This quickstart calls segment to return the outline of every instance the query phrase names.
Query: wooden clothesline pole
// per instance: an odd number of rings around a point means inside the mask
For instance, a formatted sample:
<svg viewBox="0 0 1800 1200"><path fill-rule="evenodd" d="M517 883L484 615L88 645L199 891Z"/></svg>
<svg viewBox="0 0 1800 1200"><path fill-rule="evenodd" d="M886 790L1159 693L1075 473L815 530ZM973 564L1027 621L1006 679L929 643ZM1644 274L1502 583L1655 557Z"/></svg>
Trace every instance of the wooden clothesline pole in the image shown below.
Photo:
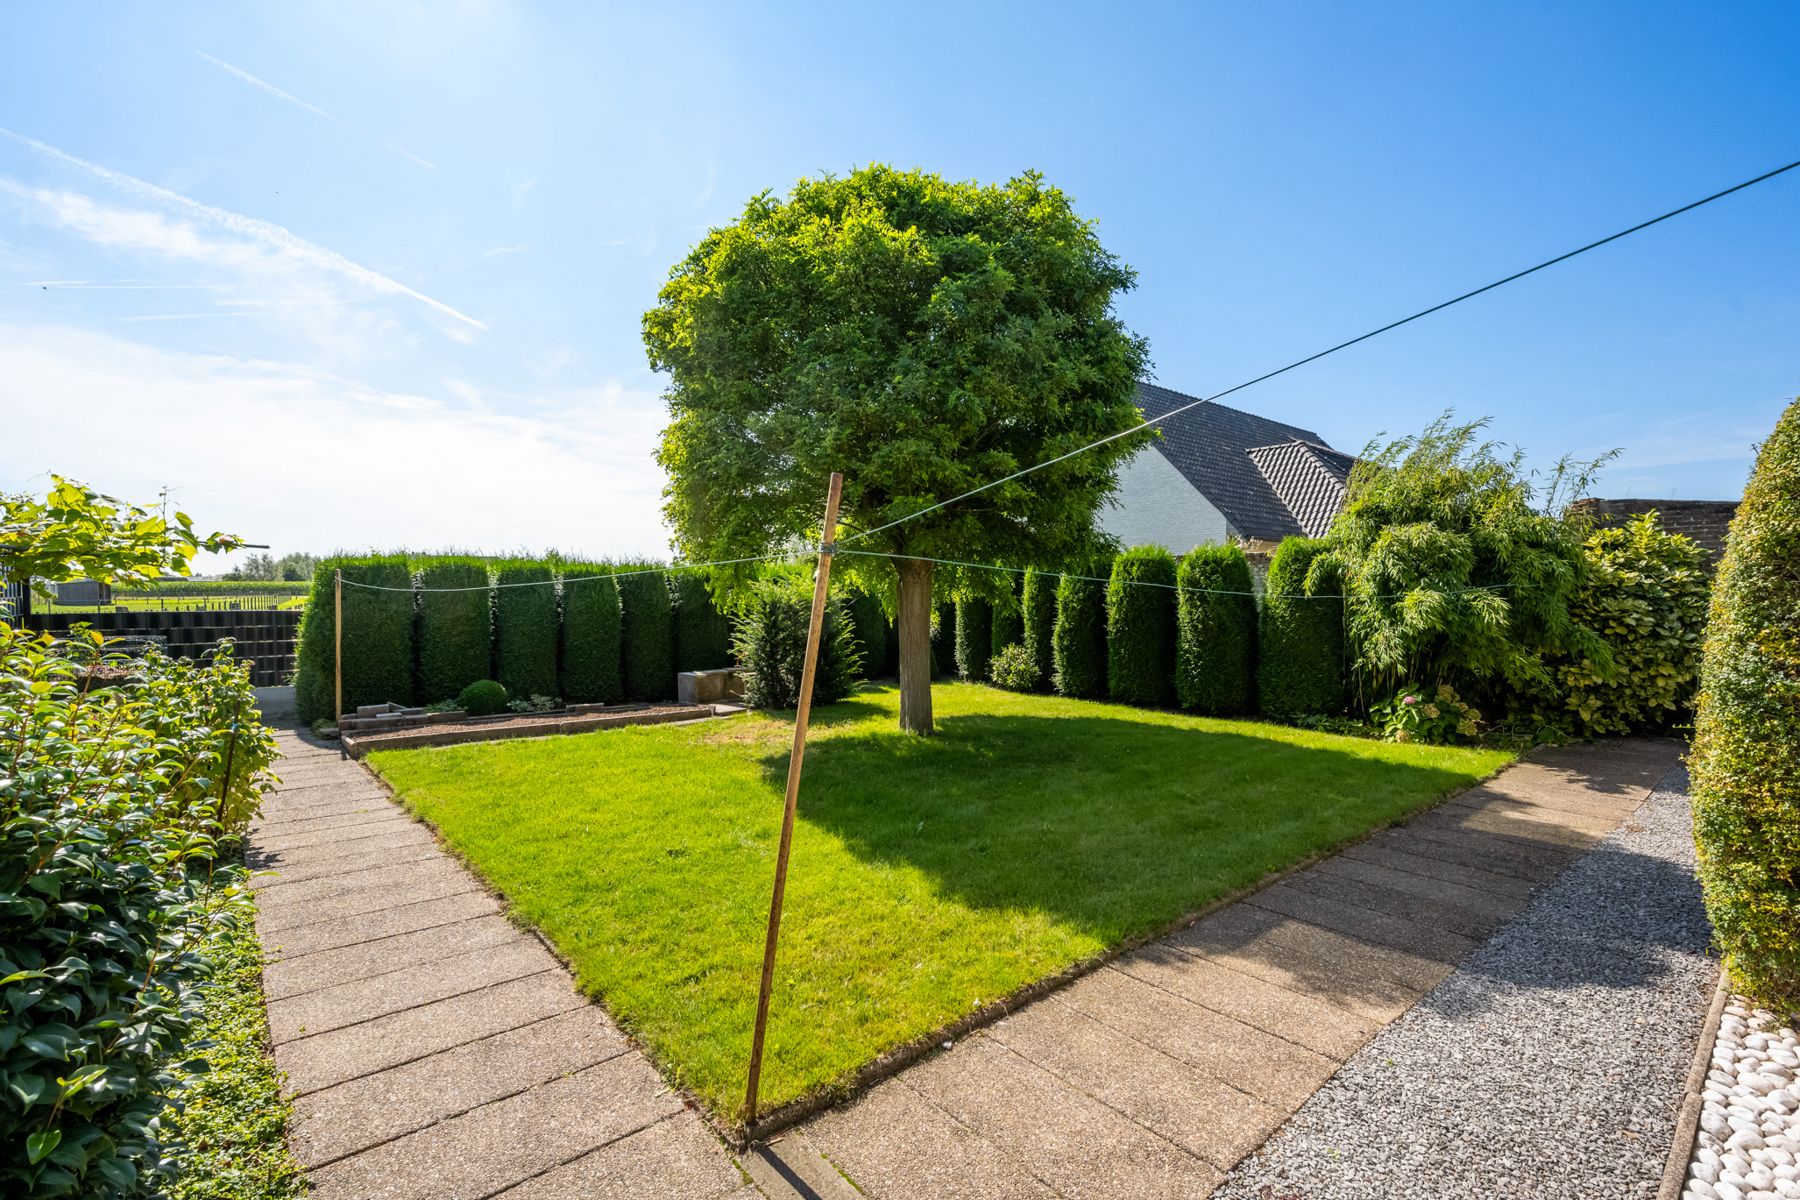
<svg viewBox="0 0 1800 1200"><path fill-rule="evenodd" d="M344 712L343 699L343 658L342 654L343 626L343 571L339 567L334 574L334 649L335 671L334 706L332 724L337 726ZM340 750L343 750L343 733L340 727L339 734Z"/></svg>
<svg viewBox="0 0 1800 1200"><path fill-rule="evenodd" d="M830 479L791 749L784 807L747 1082L744 1123L747 1136L756 1118L759 1083L785 887L812 697L826 604L843 476L834 472Z"/></svg>

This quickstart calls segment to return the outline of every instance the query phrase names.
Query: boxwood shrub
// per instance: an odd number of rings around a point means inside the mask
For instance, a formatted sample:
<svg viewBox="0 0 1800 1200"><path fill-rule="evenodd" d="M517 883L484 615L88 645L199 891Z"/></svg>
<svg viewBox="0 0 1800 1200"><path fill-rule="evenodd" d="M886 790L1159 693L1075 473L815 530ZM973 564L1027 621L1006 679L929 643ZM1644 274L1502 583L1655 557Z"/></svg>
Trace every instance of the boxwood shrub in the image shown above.
<svg viewBox="0 0 1800 1200"><path fill-rule="evenodd" d="M316 570L297 649L296 703L301 721L308 723L325 716L334 719L334 638L335 624L333 571L340 567L344 570L343 699L347 711L368 703L413 703L415 646L414 598L410 562L398 554L331 558L320 563ZM353 583L368 584L373 588L355 587Z"/></svg>
<svg viewBox="0 0 1800 1200"><path fill-rule="evenodd" d="M1177 572L1177 634L1175 687L1181 708L1208 715L1240 715L1254 711L1258 611L1250 567L1242 549L1235 545L1200 545L1181 558Z"/></svg>
<svg viewBox="0 0 1800 1200"><path fill-rule="evenodd" d="M621 662L626 699L641 701L661 701L673 699L676 691L673 642L673 608L666 576L663 572L628 566L616 577L621 603Z"/></svg>
<svg viewBox="0 0 1800 1200"><path fill-rule="evenodd" d="M743 605L734 635L734 651L743 670L745 703L756 708L792 709L797 706L811 613L813 588L810 580L779 575L752 585L750 596ZM862 669L859 648L848 606L843 596L831 596L826 607L812 699L814 705L829 705L849 695Z"/></svg>
<svg viewBox="0 0 1800 1200"><path fill-rule="evenodd" d="M1624 524L1600 527L1585 541L1589 570L1570 608L1574 618L1600 635L1612 652L1612 671L1601 671L1591 659L1563 660L1557 668L1563 714L1581 734L1600 735L1662 730L1689 717L1698 679L1709 595L1705 553L1692 539L1663 530L1655 513L1645 513Z"/></svg>
<svg viewBox="0 0 1800 1200"><path fill-rule="evenodd" d="M1175 614L1176 563L1170 552L1158 546L1138 546L1125 551L1115 560L1106 596L1108 669L1108 694L1117 701L1142 706L1165 706L1174 702Z"/></svg>
<svg viewBox="0 0 1800 1200"><path fill-rule="evenodd" d="M1330 715L1340 713L1346 703L1344 609L1334 579L1328 578L1309 589L1309 571L1329 546L1324 539L1289 537L1280 542L1270 564L1263 602L1257 669L1257 686L1261 710L1270 715L1287 718L1305 715Z"/></svg>
<svg viewBox="0 0 1800 1200"><path fill-rule="evenodd" d="M1054 637L1057 609L1058 575L1034 569L1026 572L1023 582L1021 601L1022 641L1036 670L1039 690L1049 688L1055 672Z"/></svg>
<svg viewBox="0 0 1800 1200"><path fill-rule="evenodd" d="M716 607L706 578L697 572L681 571L668 576L673 608L674 671L679 672L717 669L730 665L732 660L731 640L732 628L730 620Z"/></svg>
<svg viewBox="0 0 1800 1200"><path fill-rule="evenodd" d="M1736 988L1778 1013L1800 1012L1800 572L1800 405L1790 404L1761 451L1732 525L1713 591L1690 764L1700 879L1713 929Z"/></svg>
<svg viewBox="0 0 1800 1200"><path fill-rule="evenodd" d="M1107 615L1105 574L1110 572L1110 564L1098 563L1085 570L1062 575L1057 586L1057 613L1053 633L1053 685L1058 694L1074 698L1100 698L1107 692Z"/></svg>
<svg viewBox="0 0 1800 1200"><path fill-rule="evenodd" d="M563 569L561 633L561 695L567 703L618 703L624 696L621 668L621 614L618 587L608 567L585 564L566 564Z"/></svg>
<svg viewBox="0 0 1800 1200"><path fill-rule="evenodd" d="M557 695L558 679L556 656L559 632L555 575L550 565L541 561L520 559L497 564L495 575L495 678L515 698Z"/></svg>
<svg viewBox="0 0 1800 1200"><path fill-rule="evenodd" d="M988 600L971 596L958 597L955 603L955 663L957 674L965 680L986 681L989 676L989 665L992 654L992 605Z"/></svg>
<svg viewBox="0 0 1800 1200"><path fill-rule="evenodd" d="M438 557L415 561L418 585L418 702L428 704L454 698L471 682L488 677L492 669L492 615L493 596L488 566L484 561L470 557Z"/></svg>

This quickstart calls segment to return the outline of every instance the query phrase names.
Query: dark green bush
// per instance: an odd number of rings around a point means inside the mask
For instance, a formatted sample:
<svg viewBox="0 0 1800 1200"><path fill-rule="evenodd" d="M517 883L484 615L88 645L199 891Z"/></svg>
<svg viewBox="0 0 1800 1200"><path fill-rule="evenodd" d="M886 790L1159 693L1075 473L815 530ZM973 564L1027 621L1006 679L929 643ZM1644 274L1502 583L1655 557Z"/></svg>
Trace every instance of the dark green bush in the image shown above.
<svg viewBox="0 0 1800 1200"><path fill-rule="evenodd" d="M874 678L885 672L888 635L888 622L879 597L857 587L848 593L846 598L866 677Z"/></svg>
<svg viewBox="0 0 1800 1200"><path fill-rule="evenodd" d="M955 650L956 632L956 611L954 603L945 603L935 606L935 620L932 632L932 656L933 678L952 675L956 672Z"/></svg>
<svg viewBox="0 0 1800 1200"><path fill-rule="evenodd" d="M495 678L514 696L555 695L558 683L556 654L559 631L554 573L547 563L529 560L517 560L496 565L495 579Z"/></svg>
<svg viewBox="0 0 1800 1200"><path fill-rule="evenodd" d="M641 701L660 701L674 699L676 685L674 664L672 603L665 573L629 567L616 577L621 603L621 662L626 699Z"/></svg>
<svg viewBox="0 0 1800 1200"><path fill-rule="evenodd" d="M1711 921L1735 987L1777 1013L1800 1012L1800 571L1800 400L1790 404L1763 446L1731 528L1713 591L1690 764L1700 876Z"/></svg>
<svg viewBox="0 0 1800 1200"><path fill-rule="evenodd" d="M428 704L453 698L472 681L487 677L492 670L492 594L487 563L467 556L423 559L415 563L419 590L418 613L418 702Z"/></svg>
<svg viewBox="0 0 1800 1200"><path fill-rule="evenodd" d="M1055 674L1054 633L1056 621L1058 576L1033 569L1024 575L1021 601L1022 641L1032 660L1037 674L1039 690L1049 687Z"/></svg>
<svg viewBox="0 0 1800 1200"><path fill-rule="evenodd" d="M1054 686L1058 694L1073 698L1100 698L1107 692L1107 614L1105 573L1110 573L1110 563L1096 563L1084 570L1062 575L1057 586L1057 614L1053 632Z"/></svg>
<svg viewBox="0 0 1800 1200"><path fill-rule="evenodd" d="M986 680L992 652L992 605L988 600L966 595L955 601L956 620L955 631L955 664L958 675L965 680Z"/></svg>
<svg viewBox="0 0 1800 1200"><path fill-rule="evenodd" d="M1691 539L1665 531L1654 513L1646 513L1625 524L1600 527L1585 542L1590 568L1571 608L1575 619L1599 634L1611 650L1612 670L1604 671L1591 659L1560 659L1557 674L1562 690L1562 714L1583 736L1661 731L1689 717L1698 681L1709 594L1705 552Z"/></svg>
<svg viewBox="0 0 1800 1200"><path fill-rule="evenodd" d="M155 654L129 662L133 677L115 686L88 689L73 658L52 650L49 637L0 625L0 817L0 1147L0 1195L26 1200L50 1197L114 1198L157 1189L149 1176L163 1162L156 1119L184 1081L178 1063L208 1054L192 1033L205 1001L206 962L197 951L213 929L239 912L223 902L245 879L217 857L220 843L241 835L268 784L276 749L272 735L257 722L248 672L226 656L207 668Z"/></svg>
<svg viewBox="0 0 1800 1200"><path fill-rule="evenodd" d="M1242 549L1235 545L1201 545L1182 558L1177 569L1177 637L1175 685L1182 708L1207 715L1242 715L1255 710L1257 607L1250 567Z"/></svg>
<svg viewBox="0 0 1800 1200"><path fill-rule="evenodd" d="M790 709L797 707L811 613L813 587L809 581L792 577L768 579L753 585L736 627L733 646L744 675L744 703L756 708ZM860 653L847 604L842 597L834 596L827 601L812 699L814 705L832 704L849 695L861 671Z"/></svg>
<svg viewBox="0 0 1800 1200"><path fill-rule="evenodd" d="M996 655L1009 646L1023 643L1024 629L1021 609L1016 591L1009 591L992 602L991 609L990 642L990 655ZM1016 584L1016 578L1008 577L1004 580L1009 588Z"/></svg>
<svg viewBox="0 0 1800 1200"><path fill-rule="evenodd" d="M482 679L467 685L457 697L457 706L471 716L489 716L507 711L509 706L509 692L505 686L494 680Z"/></svg>
<svg viewBox="0 0 1800 1200"><path fill-rule="evenodd" d="M994 655L990 665L992 682L1003 689L1020 692L1029 692L1039 688L1040 678L1035 661L1022 643L1015 642L1006 646Z"/></svg>
<svg viewBox="0 0 1800 1200"><path fill-rule="evenodd" d="M1174 701L1176 563L1169 551L1157 546L1139 546L1126 551L1115 560L1106 595L1108 670L1108 694L1115 700L1142 706L1168 706Z"/></svg>
<svg viewBox="0 0 1800 1200"><path fill-rule="evenodd" d="M296 701L300 719L307 724L321 717L334 718L334 570L341 566L344 572L343 702L348 711L360 705L392 702L409 705L414 699L415 628L413 586L409 561L402 555L337 557L321 562L316 570L297 650Z"/></svg>
<svg viewBox="0 0 1800 1200"><path fill-rule="evenodd" d="M701 574L691 571L680 571L668 577L673 608L674 669L676 673L723 668L731 664L731 621L716 607L706 579Z"/></svg>
<svg viewBox="0 0 1800 1200"><path fill-rule="evenodd" d="M608 568L584 564L566 564L563 569L561 643L561 694L567 703L617 703L624 697L621 669L620 601L617 585Z"/></svg>
<svg viewBox="0 0 1800 1200"><path fill-rule="evenodd" d="M1309 573L1328 545L1323 539L1288 537L1280 543L1271 562L1265 588L1257 666L1258 695L1263 713L1283 718L1341 713L1345 704L1344 645L1344 611L1335 578L1328 570L1309 588Z"/></svg>

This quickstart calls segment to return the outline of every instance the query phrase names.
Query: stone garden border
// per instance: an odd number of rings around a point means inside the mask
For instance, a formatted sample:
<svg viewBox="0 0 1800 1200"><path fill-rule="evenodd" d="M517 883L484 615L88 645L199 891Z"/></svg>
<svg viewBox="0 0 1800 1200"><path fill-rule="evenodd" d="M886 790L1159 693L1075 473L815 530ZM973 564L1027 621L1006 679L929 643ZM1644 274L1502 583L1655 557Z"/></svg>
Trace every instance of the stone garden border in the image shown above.
<svg viewBox="0 0 1800 1200"><path fill-rule="evenodd" d="M745 711L736 705L699 704L695 705L636 705L584 713L563 712L538 715L510 713L484 717L448 717L430 725L388 732L344 733L340 739L345 755L359 760L372 750L407 749L509 739L581 733L630 725L647 725L715 718Z"/></svg>
<svg viewBox="0 0 1800 1200"><path fill-rule="evenodd" d="M1684 1190L1704 1107L1704 1089L1716 1038L1730 993L1727 973L1720 968L1713 997L1697 1043L1680 1110L1677 1115L1673 1139L1657 1195L1657 1200L1678 1200Z"/></svg>

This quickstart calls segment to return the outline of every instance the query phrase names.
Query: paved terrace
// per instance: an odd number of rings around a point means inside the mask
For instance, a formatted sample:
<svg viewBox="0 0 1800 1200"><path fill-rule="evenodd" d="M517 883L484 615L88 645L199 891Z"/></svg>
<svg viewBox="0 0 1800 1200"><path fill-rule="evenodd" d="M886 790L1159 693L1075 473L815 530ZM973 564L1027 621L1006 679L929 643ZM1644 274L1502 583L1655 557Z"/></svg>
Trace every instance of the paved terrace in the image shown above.
<svg viewBox="0 0 1800 1200"><path fill-rule="evenodd" d="M873 1197L1206 1197L1370 1040L1452 973L1456 965L1639 806L1679 757L1675 742L1626 741L1540 752L1491 781L1115 962L737 1162L536 939L508 922L498 904L364 768L301 736L283 733L283 780L253 831L261 937L276 959L264 972L275 1053L297 1107L291 1138L321 1200L652 1197L855 1196L844 1175Z"/></svg>

